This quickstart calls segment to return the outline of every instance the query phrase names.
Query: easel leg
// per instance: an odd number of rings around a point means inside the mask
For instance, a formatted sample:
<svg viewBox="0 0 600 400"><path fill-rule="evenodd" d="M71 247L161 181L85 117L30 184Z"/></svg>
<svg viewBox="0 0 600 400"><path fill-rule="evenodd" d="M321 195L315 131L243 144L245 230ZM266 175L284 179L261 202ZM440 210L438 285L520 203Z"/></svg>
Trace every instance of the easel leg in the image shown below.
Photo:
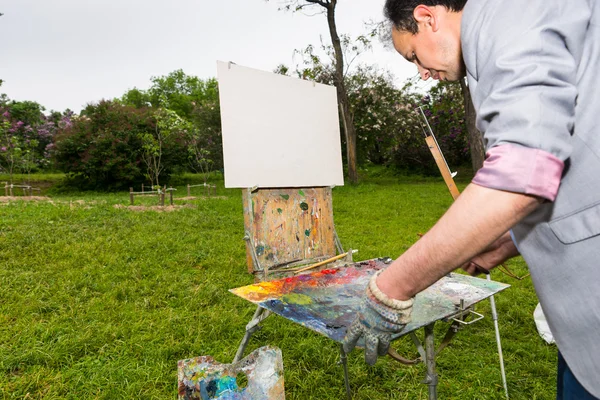
<svg viewBox="0 0 600 400"><path fill-rule="evenodd" d="M425 381L423 382L429 386L429 400L437 400L437 385L438 377L435 370L435 354L434 331L434 322L432 324L425 326L425 345L426 359L427 375Z"/></svg>
<svg viewBox="0 0 600 400"><path fill-rule="evenodd" d="M509 392L508 392L506 376L505 372L503 356L500 335L499 331L498 318L495 302L493 294L490 298L491 305L492 315L495 331L497 345L499 357L502 379L506 397L507 400L509 399ZM490 274L487 274L487 280L491 281Z"/></svg>
<svg viewBox="0 0 600 400"><path fill-rule="evenodd" d="M349 376L347 362L347 355L344 350L342 345L340 345L340 364L342 364L344 373L344 377L346 393L347 397L348 400L351 400L352 396L349 380Z"/></svg>
<svg viewBox="0 0 600 400"><path fill-rule="evenodd" d="M250 338L255 331L259 329L258 324L267 317L269 314L267 310L259 306L258 306L251 321L246 325L246 331L244 336L236 353L233 363L240 361L243 357L243 355L248 344Z"/></svg>

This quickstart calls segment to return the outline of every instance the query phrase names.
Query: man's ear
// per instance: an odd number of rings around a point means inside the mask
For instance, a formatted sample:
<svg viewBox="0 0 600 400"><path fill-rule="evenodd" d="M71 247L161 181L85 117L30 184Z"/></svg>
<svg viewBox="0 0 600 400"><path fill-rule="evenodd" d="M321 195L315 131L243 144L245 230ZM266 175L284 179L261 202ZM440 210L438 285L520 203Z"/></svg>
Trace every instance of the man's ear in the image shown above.
<svg viewBox="0 0 600 400"><path fill-rule="evenodd" d="M438 20L436 12L436 9L422 4L416 7L413 12L413 16L417 23L420 28L423 24L426 27L430 27L434 31L438 31Z"/></svg>

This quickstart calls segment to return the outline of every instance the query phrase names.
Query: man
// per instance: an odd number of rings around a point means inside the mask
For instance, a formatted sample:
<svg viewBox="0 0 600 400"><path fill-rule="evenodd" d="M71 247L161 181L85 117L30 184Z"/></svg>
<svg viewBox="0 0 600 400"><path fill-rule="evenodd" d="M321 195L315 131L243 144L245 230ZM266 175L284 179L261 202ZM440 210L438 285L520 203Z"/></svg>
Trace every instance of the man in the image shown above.
<svg viewBox="0 0 600 400"><path fill-rule="evenodd" d="M600 397L600 129L600 98L596 69L600 62L600 6L596 0L532 0L527 2L512 0L386 0L385 13L390 22L394 48L405 58L416 65L423 79L457 80L466 77L477 114L477 126L484 136L487 151L484 165L446 213L426 235L370 282L362 307L345 340L345 350L350 351L361 336L365 336L367 361L372 363L387 351L391 334L400 332L409 319L413 296L459 266L474 274L475 265L490 269L520 252L529 266L536 290L559 349L558 399L591 399Z"/></svg>

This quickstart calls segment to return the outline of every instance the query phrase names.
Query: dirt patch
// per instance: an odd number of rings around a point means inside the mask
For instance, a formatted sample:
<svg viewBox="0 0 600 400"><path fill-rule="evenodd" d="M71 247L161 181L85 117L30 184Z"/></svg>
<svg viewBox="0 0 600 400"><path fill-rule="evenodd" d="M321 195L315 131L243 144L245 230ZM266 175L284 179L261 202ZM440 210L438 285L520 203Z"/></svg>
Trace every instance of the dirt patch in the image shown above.
<svg viewBox="0 0 600 400"><path fill-rule="evenodd" d="M171 212L186 208L195 208L195 205L179 205L157 206L159 205L153 206L129 206L118 204L113 206L114 208L121 209L127 209L133 211L142 212L146 211L165 212Z"/></svg>
<svg viewBox="0 0 600 400"><path fill-rule="evenodd" d="M215 195L211 196L194 196L180 197L174 198L174 201L179 201L200 200L219 199L223 200L224 199L228 199L228 197L226 196L218 196Z"/></svg>
<svg viewBox="0 0 600 400"><path fill-rule="evenodd" d="M7 203L13 201L47 201L51 202L52 201L49 197L43 196L0 196L0 203Z"/></svg>

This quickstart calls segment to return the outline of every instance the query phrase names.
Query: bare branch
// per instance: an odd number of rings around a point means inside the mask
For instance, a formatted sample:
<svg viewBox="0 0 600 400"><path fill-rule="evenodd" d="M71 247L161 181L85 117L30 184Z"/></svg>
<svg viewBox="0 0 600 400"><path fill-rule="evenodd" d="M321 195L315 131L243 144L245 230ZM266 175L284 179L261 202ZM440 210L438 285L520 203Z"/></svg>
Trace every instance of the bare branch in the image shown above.
<svg viewBox="0 0 600 400"><path fill-rule="evenodd" d="M304 0L308 3L312 3L317 4L325 8L329 8L328 7L330 3L329 1L315 0Z"/></svg>

